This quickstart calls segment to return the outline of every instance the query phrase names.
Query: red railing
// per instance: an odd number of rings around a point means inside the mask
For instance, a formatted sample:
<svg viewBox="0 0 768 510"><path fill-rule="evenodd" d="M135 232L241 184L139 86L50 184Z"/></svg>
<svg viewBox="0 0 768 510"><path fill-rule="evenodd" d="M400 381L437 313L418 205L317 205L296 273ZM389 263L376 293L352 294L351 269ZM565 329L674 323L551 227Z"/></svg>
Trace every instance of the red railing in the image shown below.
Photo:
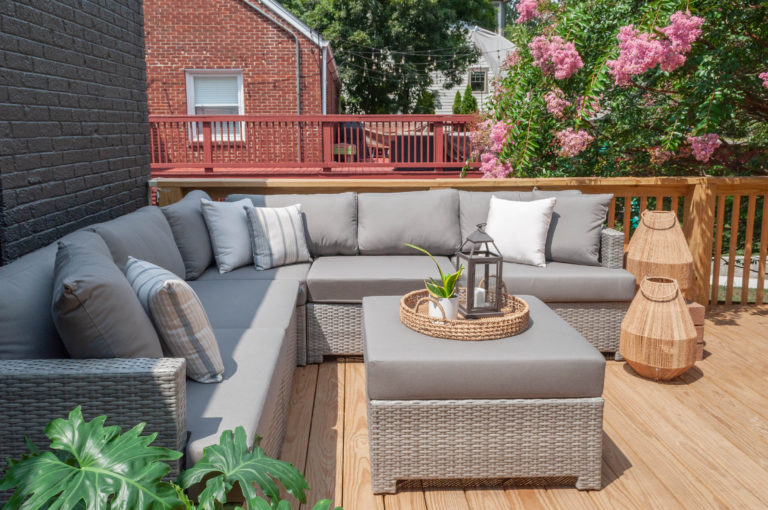
<svg viewBox="0 0 768 510"><path fill-rule="evenodd" d="M150 116L151 167L155 175L208 174L221 175L225 173L246 174L254 170L262 174L317 173L374 174L398 172L418 173L460 171L471 157L471 142L469 134L474 117L470 115L251 115L231 116ZM470 168L476 169L478 164L470 161Z"/></svg>

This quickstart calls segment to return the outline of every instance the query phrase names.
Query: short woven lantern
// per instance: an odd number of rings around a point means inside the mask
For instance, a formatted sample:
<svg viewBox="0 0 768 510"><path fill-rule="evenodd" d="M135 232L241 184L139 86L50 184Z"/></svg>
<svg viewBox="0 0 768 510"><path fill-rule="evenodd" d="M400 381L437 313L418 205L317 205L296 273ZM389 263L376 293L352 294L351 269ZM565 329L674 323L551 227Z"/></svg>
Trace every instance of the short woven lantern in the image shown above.
<svg viewBox="0 0 768 510"><path fill-rule="evenodd" d="M685 290L689 288L692 282L693 259L679 223L675 212L669 211L661 211L645 210L641 215L638 226L628 245L626 269L635 275L639 285L645 277L664 277L676 280L681 290Z"/></svg>
<svg viewBox="0 0 768 510"><path fill-rule="evenodd" d="M692 367L696 360L697 333L678 285L673 279L654 277L641 280L639 291L632 302L621 324L620 352L630 366L641 376L657 380L669 380L682 374Z"/></svg>

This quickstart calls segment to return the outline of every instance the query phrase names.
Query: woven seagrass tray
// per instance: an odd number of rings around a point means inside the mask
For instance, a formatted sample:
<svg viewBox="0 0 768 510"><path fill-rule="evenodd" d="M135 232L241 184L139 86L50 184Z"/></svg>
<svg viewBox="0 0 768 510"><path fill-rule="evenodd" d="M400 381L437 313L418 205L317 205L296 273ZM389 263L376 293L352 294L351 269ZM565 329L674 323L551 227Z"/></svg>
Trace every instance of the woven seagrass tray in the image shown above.
<svg viewBox="0 0 768 510"><path fill-rule="evenodd" d="M458 320L437 319L428 315L429 300L437 304L437 300L429 295L429 291L425 289L411 292L402 297L400 303L400 317L403 324L413 330L429 336L446 339L469 341L476 341L500 339L516 335L526 330L529 324L529 305L520 298L506 294L505 305L502 309L504 315L498 316L473 319L464 319L460 313ZM459 300L466 299L466 289L462 288L459 292Z"/></svg>

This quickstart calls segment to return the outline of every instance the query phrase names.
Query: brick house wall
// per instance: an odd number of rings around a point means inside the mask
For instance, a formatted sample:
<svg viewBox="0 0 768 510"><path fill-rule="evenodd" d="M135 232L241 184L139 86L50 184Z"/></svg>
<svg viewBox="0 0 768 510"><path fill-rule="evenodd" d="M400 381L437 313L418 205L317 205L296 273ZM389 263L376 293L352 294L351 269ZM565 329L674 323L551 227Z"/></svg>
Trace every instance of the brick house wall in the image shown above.
<svg viewBox="0 0 768 510"><path fill-rule="evenodd" d="M0 91L0 263L6 263L79 228L127 213L147 203L147 181L150 176L142 9L140 0L83 1L79 0L44 0L34 1L0 0L0 73L2 85Z"/></svg>
<svg viewBox="0 0 768 510"><path fill-rule="evenodd" d="M149 114L165 114L184 115L188 114L185 70L234 69L243 71L244 114L297 114L296 75L296 49L294 37L242 0L144 0ZM322 114L322 50L307 37L273 13L257 0L251 2L259 6L299 38L301 69L301 114ZM327 113L338 113L338 84L329 51L327 81Z"/></svg>

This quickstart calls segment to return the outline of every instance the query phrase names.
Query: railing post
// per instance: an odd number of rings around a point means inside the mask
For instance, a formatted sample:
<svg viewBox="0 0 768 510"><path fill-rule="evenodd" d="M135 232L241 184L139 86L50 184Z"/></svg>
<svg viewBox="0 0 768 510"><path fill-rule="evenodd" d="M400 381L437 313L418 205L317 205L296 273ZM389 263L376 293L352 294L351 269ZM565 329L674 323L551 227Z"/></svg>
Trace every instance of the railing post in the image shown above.
<svg viewBox="0 0 768 510"><path fill-rule="evenodd" d="M212 159L212 130L211 121L203 121L203 161L206 165L204 169L206 173L207 172L213 172Z"/></svg>
<svg viewBox="0 0 768 510"><path fill-rule="evenodd" d="M690 287L685 293L687 298L705 306L709 304L713 241L715 201L716 195L716 187L707 177L699 179L685 196L685 214L683 226L688 245L693 257L693 279Z"/></svg>
<svg viewBox="0 0 768 510"><path fill-rule="evenodd" d="M444 127L442 121L435 121L433 131L433 154L434 168L435 172L441 172L445 170L441 165L444 161Z"/></svg>
<svg viewBox="0 0 768 510"><path fill-rule="evenodd" d="M333 129L332 131L333 124L330 122L323 122L322 125L323 157L323 166L322 170L325 172L330 172L333 161Z"/></svg>

